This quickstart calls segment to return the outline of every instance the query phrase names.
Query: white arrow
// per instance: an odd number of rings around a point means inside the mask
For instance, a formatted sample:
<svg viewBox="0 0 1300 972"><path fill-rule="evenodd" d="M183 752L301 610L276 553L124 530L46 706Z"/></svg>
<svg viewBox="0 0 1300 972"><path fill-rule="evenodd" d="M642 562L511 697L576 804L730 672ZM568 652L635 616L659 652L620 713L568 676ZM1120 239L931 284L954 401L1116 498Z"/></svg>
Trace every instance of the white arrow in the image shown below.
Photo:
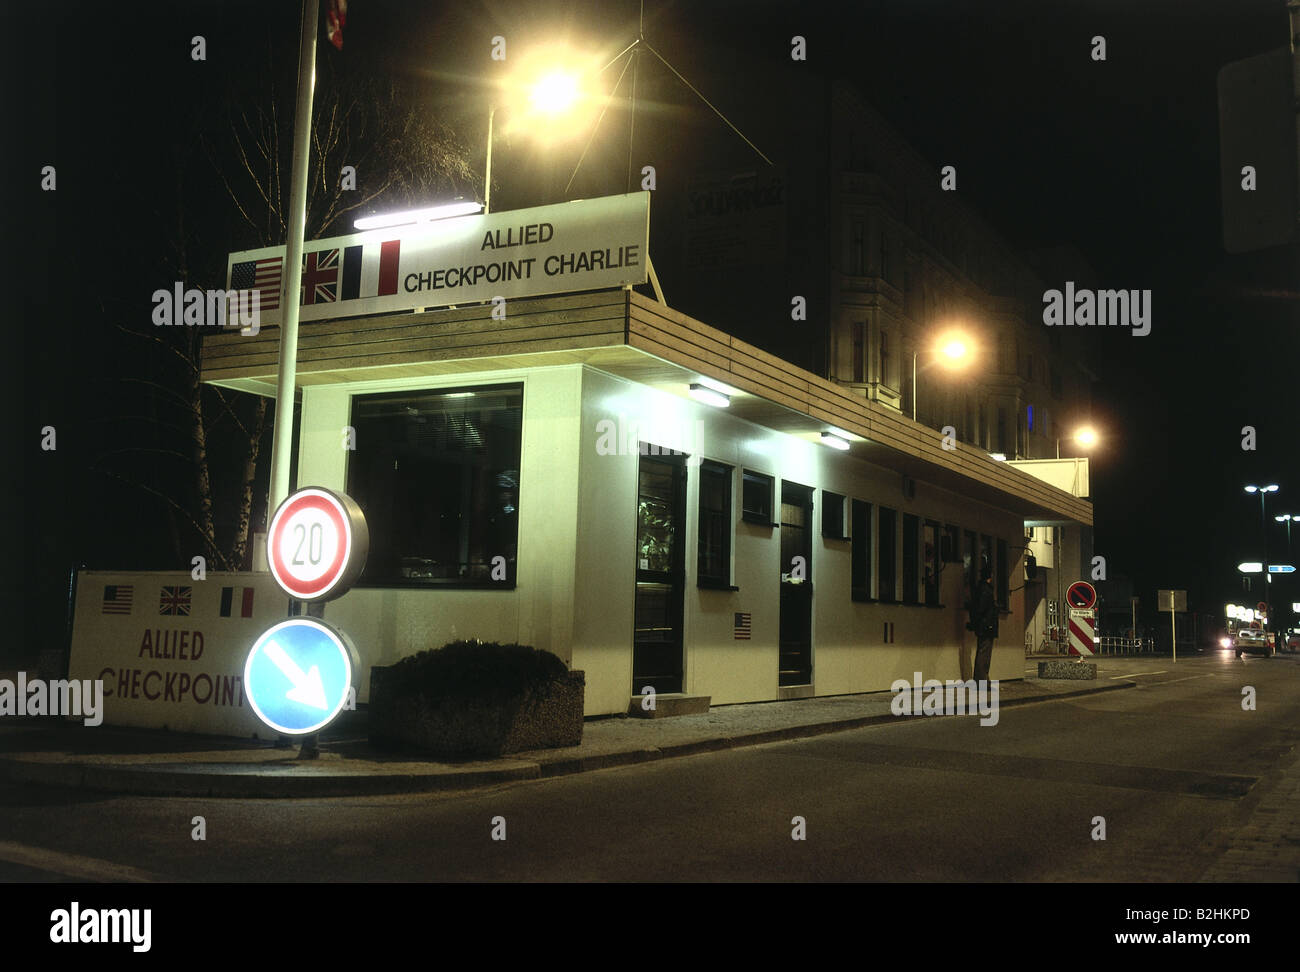
<svg viewBox="0 0 1300 972"><path fill-rule="evenodd" d="M272 640L265 645L265 653L281 672L293 683L293 687L285 694L287 699L322 710L328 710L329 708L318 666L313 664L306 674L288 655L276 641Z"/></svg>

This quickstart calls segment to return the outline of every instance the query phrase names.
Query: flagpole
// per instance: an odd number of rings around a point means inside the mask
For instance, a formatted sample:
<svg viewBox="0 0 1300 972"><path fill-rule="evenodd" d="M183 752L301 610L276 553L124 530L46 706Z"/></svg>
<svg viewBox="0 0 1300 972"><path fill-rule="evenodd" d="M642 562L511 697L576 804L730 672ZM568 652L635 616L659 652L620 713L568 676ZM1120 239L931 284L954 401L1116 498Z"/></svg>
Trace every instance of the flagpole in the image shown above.
<svg viewBox="0 0 1300 972"><path fill-rule="evenodd" d="M319 10L319 0L304 0L301 24L299 64L290 193L290 211L281 303L283 310L280 338L276 402L274 417L268 519L288 495L296 380L296 364L307 185Z"/></svg>

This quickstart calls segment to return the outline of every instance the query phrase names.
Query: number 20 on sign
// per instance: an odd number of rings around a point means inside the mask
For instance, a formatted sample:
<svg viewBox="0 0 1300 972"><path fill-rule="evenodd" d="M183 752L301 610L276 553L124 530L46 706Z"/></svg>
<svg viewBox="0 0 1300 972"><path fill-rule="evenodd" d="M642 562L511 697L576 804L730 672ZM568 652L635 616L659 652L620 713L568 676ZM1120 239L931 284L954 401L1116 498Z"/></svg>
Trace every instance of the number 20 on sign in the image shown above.
<svg viewBox="0 0 1300 972"><path fill-rule="evenodd" d="M297 491L286 499L275 512L268 531L267 552L270 569L279 586L293 599L301 601L326 601L344 594L363 570L368 552L368 528L360 508L349 496L323 488L311 487Z"/></svg>

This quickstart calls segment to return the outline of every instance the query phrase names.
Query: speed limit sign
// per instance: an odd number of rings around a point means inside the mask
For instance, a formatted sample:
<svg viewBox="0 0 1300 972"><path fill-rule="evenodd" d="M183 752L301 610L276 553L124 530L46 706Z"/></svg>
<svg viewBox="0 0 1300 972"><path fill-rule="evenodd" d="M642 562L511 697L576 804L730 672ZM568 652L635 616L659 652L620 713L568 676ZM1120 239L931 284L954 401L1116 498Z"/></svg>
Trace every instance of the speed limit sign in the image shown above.
<svg viewBox="0 0 1300 972"><path fill-rule="evenodd" d="M271 521L267 538L269 567L277 583L293 599L303 601L325 601L343 595L363 571L368 551L368 529L360 507L347 495L322 488L310 487L291 494L277 509Z"/></svg>

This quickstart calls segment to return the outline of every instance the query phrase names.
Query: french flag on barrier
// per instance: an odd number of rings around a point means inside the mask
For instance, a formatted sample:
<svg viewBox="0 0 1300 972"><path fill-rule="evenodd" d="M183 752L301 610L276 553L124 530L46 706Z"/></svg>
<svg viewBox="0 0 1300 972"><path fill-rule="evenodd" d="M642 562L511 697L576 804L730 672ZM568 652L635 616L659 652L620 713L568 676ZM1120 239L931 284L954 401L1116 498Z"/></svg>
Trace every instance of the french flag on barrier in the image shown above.
<svg viewBox="0 0 1300 972"><path fill-rule="evenodd" d="M380 243L379 270L376 292L372 294L361 294L363 245L348 246L344 250L342 287L340 299L345 300L376 296L385 296L397 294L400 252L400 240L393 240Z"/></svg>

